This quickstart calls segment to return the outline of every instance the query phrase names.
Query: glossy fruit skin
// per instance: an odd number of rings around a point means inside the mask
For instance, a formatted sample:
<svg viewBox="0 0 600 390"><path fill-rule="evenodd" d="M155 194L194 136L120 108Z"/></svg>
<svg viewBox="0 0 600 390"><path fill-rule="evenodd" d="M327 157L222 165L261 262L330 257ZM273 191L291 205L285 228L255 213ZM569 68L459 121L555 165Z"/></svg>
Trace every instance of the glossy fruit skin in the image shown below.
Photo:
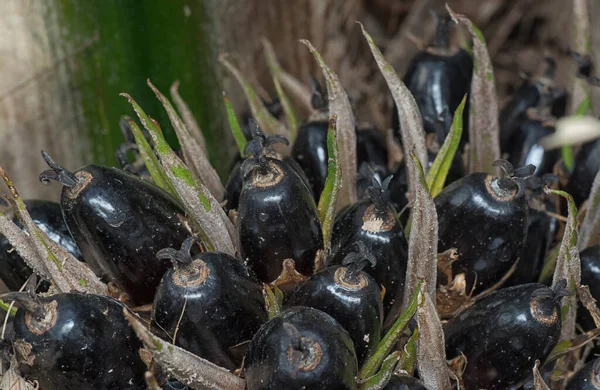
<svg viewBox="0 0 600 390"><path fill-rule="evenodd" d="M226 184L225 183L224 201L226 201L224 209L227 213L232 210L236 210L239 206L239 198L241 191L243 183L242 178L242 174L240 168L242 163L242 159L238 155L228 177Z"/></svg>
<svg viewBox="0 0 600 390"><path fill-rule="evenodd" d="M227 181L225 188L224 199L226 202L224 209L227 213L231 210L237 210L239 206L239 199L243 185L243 176L240 168L244 160L238 154L234 162L234 164ZM284 161L298 174L309 190L313 191L310 186L308 178L303 170L294 159L288 156L281 157L280 155L273 154L274 157Z"/></svg>
<svg viewBox="0 0 600 390"><path fill-rule="evenodd" d="M396 318L402 302L408 255L408 244L401 224L393 207L388 205L388 212L381 229L371 229L365 222L373 213L375 206L369 199L348 206L339 212L333 227L331 256L330 265L340 264L353 247L357 241L362 241L377 260L375 267L369 265L363 270L375 279L378 285L385 287L386 291L383 302L384 314L384 329L388 327Z"/></svg>
<svg viewBox="0 0 600 390"><path fill-rule="evenodd" d="M204 252L194 257L193 270L197 273L207 272L205 278L195 277L191 279L187 266L179 265L167 271L162 280L154 299L152 315L156 323L172 336L178 327L175 344L195 354L223 367L233 370L240 366L245 349L236 355L232 349L242 343L251 340L254 334L267 319L261 284L239 260L226 254L217 252Z"/></svg>
<svg viewBox="0 0 600 390"><path fill-rule="evenodd" d="M48 235L50 239L60 245L76 258L83 260L82 255L77 245L69 232L62 215L61 209L59 204L54 202L42 200L26 200L24 202L31 217L35 224ZM0 277L11 291L17 291L21 288L32 273L31 269L13 248L6 238L0 235ZM16 215L13 220L20 228L24 230Z"/></svg>
<svg viewBox="0 0 600 390"><path fill-rule="evenodd" d="M286 306L308 306L322 311L332 316L349 334L354 343L359 365L373 352L380 340L383 317L383 308L381 298L381 292L375 280L370 276L360 270L362 285L349 285L340 280L340 276L348 272L348 267L337 265L326 269L313 275L303 284L296 289L287 302Z"/></svg>
<svg viewBox="0 0 600 390"><path fill-rule="evenodd" d="M425 133L437 133L440 141L443 142L448 134L451 126L454 113L465 94L469 93L473 69L473 62L471 56L463 49L458 48L454 49L438 50L431 48L417 54L412 61L404 78L404 82L413 95L423 118ZM468 139L469 117L469 104L467 99L463 115L463 133L461 145ZM392 127L396 131L400 128L397 109L393 108Z"/></svg>
<svg viewBox="0 0 600 390"><path fill-rule="evenodd" d="M326 182L328 169L327 134L329 122L322 120L308 121L299 127L292 151L292 156L305 173L307 177L316 201L319 199ZM387 150L384 140L375 128L365 128L356 130L356 146L357 166L360 167L363 162L368 162L382 181L387 175ZM359 197L362 193L359 188Z"/></svg>
<svg viewBox="0 0 600 390"><path fill-rule="evenodd" d="M328 161L327 142L328 121L310 121L300 125L292 150L292 156L298 163L307 176L308 180L316 199L318 199L324 187L327 176Z"/></svg>
<svg viewBox="0 0 600 390"><path fill-rule="evenodd" d="M423 384L418 380L412 377L404 376L392 375L392 376L387 384L382 390L426 390Z"/></svg>
<svg viewBox="0 0 600 390"><path fill-rule="evenodd" d="M405 163L404 159L393 168L391 173L393 176L388 188L389 199L391 204L395 209L397 213L400 213L408 203L408 200L406 194L408 190L408 181Z"/></svg>
<svg viewBox="0 0 600 390"><path fill-rule="evenodd" d="M514 93L510 101L502 109L499 116L501 147L502 151L506 151L510 146L510 139L517 128L522 118L530 108L538 107L541 99L547 97L548 93L545 89L548 81L542 81L534 79L526 79ZM548 100L546 106L550 106L552 115L559 118L565 115L566 109L566 99L567 95L563 92Z"/></svg>
<svg viewBox="0 0 600 390"><path fill-rule="evenodd" d="M123 171L112 168L90 165L79 170L74 174L85 179L79 191L67 187L63 188L61 202L64 218L71 233L81 250L86 261L98 275L113 280L139 305L151 303L162 276L171 266L170 260L158 260L155 255L158 250L168 247L179 247L189 233L184 225L185 213L175 200L170 195L159 188Z"/></svg>
<svg viewBox="0 0 600 390"><path fill-rule="evenodd" d="M515 270L504 285L505 287L529 283L537 281L542 269L543 263L550 248L559 227L558 220L545 212L530 207L527 229L527 233L521 253L519 262Z"/></svg>
<svg viewBox="0 0 600 390"><path fill-rule="evenodd" d="M540 143L541 139L554 133L556 129L546 121L530 116L525 115L518 123L508 142L508 147L502 151L509 153L508 161L515 166L523 166L528 164L532 164L536 166L535 175L540 176L544 174L553 172L553 168L560 157L560 152L558 149L546 151Z"/></svg>
<svg viewBox="0 0 600 390"><path fill-rule="evenodd" d="M248 390L285 389L319 389L336 390L357 389L355 378L358 368L356 357L352 341L347 331L329 315L313 308L297 306L287 309L261 327L252 340L245 361L246 380ZM322 357L314 369L298 368L288 357L294 341L284 326L284 322L293 325L301 337L315 341L320 345Z"/></svg>
<svg viewBox="0 0 600 390"><path fill-rule="evenodd" d="M600 245L596 245L587 248L580 252L581 268L581 285L585 285L589 287L591 295L597 300L600 299ZM591 330L596 327L592 317L587 310L580 304L577 313L577 322L582 326L584 330Z"/></svg>
<svg viewBox="0 0 600 390"><path fill-rule="evenodd" d="M147 369L139 354L142 344L123 315L124 306L112 298L88 294L70 293L54 295L48 298L41 298L44 303L56 302L56 321L53 326L40 334L35 334L29 326L29 316L24 309L19 309L14 319L14 330L16 339L27 343L32 347L29 356L34 363L30 364L23 360L19 361L21 371L29 380L37 380L43 390L116 389L138 389L145 388L144 373Z"/></svg>
<svg viewBox="0 0 600 390"><path fill-rule="evenodd" d="M600 168L600 138L584 144L576 155L574 167L566 187L566 191L573 196L575 201L578 206L582 203L589 197L593 181Z"/></svg>
<svg viewBox="0 0 600 390"><path fill-rule="evenodd" d="M463 377L465 389L506 389L530 376L533 362L537 359L544 361L558 341L561 329L559 300L554 298L552 290L542 284L533 283L498 290L479 301L449 321L444 327L447 359L451 359L464 352L468 362ZM532 297L535 290L545 292L548 296Z"/></svg>
<svg viewBox="0 0 600 390"><path fill-rule="evenodd" d="M261 167L255 167L245 174L239 203L238 227L241 256L262 282L271 283L281 274L283 261L287 259L292 259L298 272L308 276L314 272L314 264L317 251L323 249L322 233L315 202L310 191L297 173L287 163L265 156L265 171L261 174ZM267 184L261 183L264 178L271 180Z"/></svg>
<svg viewBox="0 0 600 390"><path fill-rule="evenodd" d="M576 373L570 380L565 390L595 390L600 389L600 358L597 358L589 362Z"/></svg>
<svg viewBox="0 0 600 390"><path fill-rule="evenodd" d="M528 223L528 206L524 191L518 190L512 191L509 196L502 198L494 194L491 188L495 178L484 173L473 173L447 186L434 200L438 215L439 232L438 253L453 248L458 248L459 259L452 264L453 275L464 273L467 281L466 292L470 291L476 280L476 291L480 292L498 282L511 268L521 253Z"/></svg>

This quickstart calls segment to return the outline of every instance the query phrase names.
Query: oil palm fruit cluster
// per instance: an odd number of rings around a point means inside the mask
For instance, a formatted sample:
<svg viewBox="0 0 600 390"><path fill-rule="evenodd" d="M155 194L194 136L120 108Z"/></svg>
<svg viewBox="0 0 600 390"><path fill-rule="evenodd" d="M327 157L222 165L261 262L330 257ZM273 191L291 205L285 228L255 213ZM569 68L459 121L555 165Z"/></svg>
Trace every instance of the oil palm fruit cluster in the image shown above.
<svg viewBox="0 0 600 390"><path fill-rule="evenodd" d="M120 124L126 141L115 152L120 168L90 165L71 171L42 152L49 169L39 175L42 183L58 182L63 189L57 202L21 199L4 168L0 172L10 192L0 203L0 278L11 292L3 295L2 366L10 366L11 377L38 384L41 389L203 389L246 390L277 389L420 390L544 388L599 389L600 375L595 338L599 336L600 315L593 298L600 299L600 175L600 141L596 139L570 149L573 162L562 161L567 151L545 149L546 139L556 134L556 119L566 114L566 93L554 83L555 63L547 58L541 71L525 80L499 114L493 110L493 69L485 69L481 41L468 51L455 43L453 25L471 23L453 13L437 19L435 40L414 58L402 80L395 74L364 29L364 35L393 95L395 108L389 131L356 120L344 87L308 42L324 74L325 84L312 77L312 85L294 97L313 111L299 121L283 89L270 102L253 98L241 125L234 114L228 115L238 152L222 182L210 164L202 133L150 83L168 113L179 138L180 150L170 148L159 125L127 94L143 128L126 116ZM249 83L243 85L249 96L257 96ZM583 205L587 213L577 216L577 207ZM492 127L481 128L484 115Z"/></svg>

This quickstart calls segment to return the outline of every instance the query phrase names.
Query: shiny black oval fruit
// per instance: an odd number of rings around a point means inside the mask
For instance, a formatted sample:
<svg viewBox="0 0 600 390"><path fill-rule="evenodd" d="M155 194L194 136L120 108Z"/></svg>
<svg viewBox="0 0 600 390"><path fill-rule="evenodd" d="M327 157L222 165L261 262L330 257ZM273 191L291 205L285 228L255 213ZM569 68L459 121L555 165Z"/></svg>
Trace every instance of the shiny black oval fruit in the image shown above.
<svg viewBox="0 0 600 390"><path fill-rule="evenodd" d="M144 374L147 369L139 354L142 344L123 315L123 305L112 298L88 294L70 293L54 295L46 298L28 297L23 307L18 310L14 318L14 344L19 360L19 368L27 379L38 381L41 389L47 390L114 389L140 389L145 388Z"/></svg>
<svg viewBox="0 0 600 390"><path fill-rule="evenodd" d="M238 226L241 256L262 282L273 282L281 275L283 260L290 259L294 261L296 270L305 275L311 275L314 271L315 257L318 251L323 249L323 239L315 202L310 191L295 171L286 163L263 155L246 159L243 169L243 187L240 196L238 214Z"/></svg>
<svg viewBox="0 0 600 390"><path fill-rule="evenodd" d="M415 378L407 376L392 375L389 381L383 389L384 390L426 390L425 386L420 381Z"/></svg>
<svg viewBox="0 0 600 390"><path fill-rule="evenodd" d="M283 156L272 149L271 145L275 143L283 142L287 143L287 141L278 136L272 136L266 137L258 127L255 122L251 122L249 126L252 130L255 139L265 148L264 153L270 157L283 161L291 167L295 171L312 194L312 184L302 168L295 159L289 156ZM243 185L243 175L241 169L242 164L246 160L237 154L225 187L225 191L224 196L225 204L224 208L226 212L233 210L237 210L239 206L239 199Z"/></svg>
<svg viewBox="0 0 600 390"><path fill-rule="evenodd" d="M588 286L591 294L596 300L600 300L600 245L596 245L587 248L580 252L581 268L581 285L585 285ZM593 319L587 310L580 305L580 308L577 312L577 321L586 331L596 328Z"/></svg>
<svg viewBox="0 0 600 390"><path fill-rule="evenodd" d="M402 302L408 252L408 244L401 224L393 207L389 204L386 192L390 177L381 186L376 181L369 191L370 198L348 206L339 213L335 221L332 235L331 264L341 264L343 260L352 250L356 242L361 241L376 260L376 266L366 266L365 271L373 277L385 290L383 303L384 311L384 329L397 318Z"/></svg>
<svg viewBox="0 0 600 390"><path fill-rule="evenodd" d="M565 293L561 287L557 292L543 285L534 283L501 289L478 301L473 305L449 321L444 328L446 344L446 352L448 359L464 354L468 362L462 377L466 390L474 389L506 389L526 379L531 372L533 363L537 360L544 361L558 341L561 329L560 308L559 300Z"/></svg>
<svg viewBox="0 0 600 390"><path fill-rule="evenodd" d="M328 120L310 121L303 124L299 127L296 139L295 139L292 151L292 156L298 163L307 176L308 180L316 199L318 199L324 187L327 176L328 161L327 140Z"/></svg>
<svg viewBox="0 0 600 390"><path fill-rule="evenodd" d="M550 109L553 116L557 117L561 117L565 115L566 107L566 92L555 86L554 77L556 66L556 62L550 58L546 58L543 68L540 73L540 76L525 80L514 93L510 101L504 106L499 115L500 135L501 148L503 152L511 147L510 139L517 128L521 120L527 115L527 111L532 108L546 108Z"/></svg>
<svg viewBox="0 0 600 390"><path fill-rule="evenodd" d="M439 142L444 141L450 129L454 113L463 98L470 90L473 67L472 57L464 49L450 46L450 21L438 18L438 25L433 45L416 55L411 62L403 81L414 97L423 119L425 132L438 134ZM466 142L468 135L468 129L469 105L467 100L463 116L463 132L462 143ZM399 128L397 109L393 109L392 126L396 132Z"/></svg>
<svg viewBox="0 0 600 390"><path fill-rule="evenodd" d="M482 291L500 281L519 258L525 237L528 220L528 204L521 181L515 177L497 178L484 173L473 173L449 185L434 199L438 215L439 232L438 251L441 252L453 248L457 248L459 259L452 264L453 275L464 274L467 282L466 291L470 291L473 285L477 291Z"/></svg>
<svg viewBox="0 0 600 390"><path fill-rule="evenodd" d="M186 215L175 199L161 189L128 173L117 169L93 165L84 167L74 173L68 172L46 158L53 170L44 172L40 176L41 180L56 179L64 185L61 198L61 205L65 221L73 237L81 250L86 261L98 275L113 280L138 304L146 304L152 302L156 289L163 275L171 266L170 261L157 259L155 255L161 249L167 247L179 247L189 234L184 224Z"/></svg>
<svg viewBox="0 0 600 390"><path fill-rule="evenodd" d="M333 266L315 274L296 289L287 302L287 306L308 306L322 311L332 316L343 328L347 330L354 343L359 365L372 353L380 340L381 328L383 317L383 308L381 298L381 292L375 280L361 269L369 262L375 262L374 258L366 249L362 243L358 242L360 248L358 252L351 252L344 260L344 265Z"/></svg>
<svg viewBox="0 0 600 390"><path fill-rule="evenodd" d="M175 344L195 354L223 367L233 370L238 367L246 349L239 346L250 340L254 334L267 319L261 284L238 259L223 253L215 252L204 252L192 258L190 252L194 240L189 238L185 241L181 250L167 249L159 251L157 257L173 259L175 265L164 276L157 290L153 305L152 317L157 325L172 336L175 335Z"/></svg>
<svg viewBox="0 0 600 390"><path fill-rule="evenodd" d="M565 390L595 390L600 389L600 358L596 358L596 359L588 363L583 367L570 379L568 384Z"/></svg>
<svg viewBox="0 0 600 390"><path fill-rule="evenodd" d="M295 306L284 311L261 327L252 340L245 359L245 376L248 390L277 389L312 389L335 390L357 389L355 378L357 374L357 360L352 341L347 331L329 315L316 309L299 306Z"/></svg>
<svg viewBox="0 0 600 390"><path fill-rule="evenodd" d="M519 262L513 273L506 282L505 286L510 286L535 282L541 273L544 260L553 240L558 228L558 219L549 215L544 211L529 207L528 223L526 236L521 253Z"/></svg>
<svg viewBox="0 0 600 390"><path fill-rule="evenodd" d="M60 206L58 203L42 200L25 200L25 204L30 215L35 224L43 231L47 234L50 239L61 246L79 260L83 260L82 254L70 233L64 221ZM12 291L18 291L25 283L32 273L31 269L20 256L4 236L0 235L0 278L7 286ZM14 217L13 220L19 227L23 228L18 218Z"/></svg>
<svg viewBox="0 0 600 390"><path fill-rule="evenodd" d="M593 181L600 168L600 137L583 145L575 157L574 167L566 187L566 191L573 196L575 201L578 206L582 203L589 197Z"/></svg>
<svg viewBox="0 0 600 390"><path fill-rule="evenodd" d="M535 165L536 169L534 174L540 176L548 173L552 173L554 166L560 157L559 150L545 150L540 141L544 137L551 135L555 132L554 125L550 122L554 119L551 117L544 118L540 113L529 111L518 123L509 140L507 148L502 151L509 154L508 161L515 166L521 166L529 164Z"/></svg>

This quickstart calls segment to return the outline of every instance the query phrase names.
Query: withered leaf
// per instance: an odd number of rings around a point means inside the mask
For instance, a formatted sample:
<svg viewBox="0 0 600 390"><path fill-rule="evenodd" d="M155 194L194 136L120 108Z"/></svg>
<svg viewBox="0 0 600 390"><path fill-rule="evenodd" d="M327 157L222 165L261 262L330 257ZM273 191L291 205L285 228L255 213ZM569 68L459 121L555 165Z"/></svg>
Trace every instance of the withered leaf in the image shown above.
<svg viewBox="0 0 600 390"><path fill-rule="evenodd" d="M454 21L465 25L472 36L474 61L473 77L471 85L469 130L470 134L470 152L469 171L494 173L493 163L500 158L498 107L493 66L486 45L485 39L481 31L466 16L455 13L446 3L446 8Z"/></svg>
<svg viewBox="0 0 600 390"><path fill-rule="evenodd" d="M166 371L185 384L197 390L245 390L245 381L227 370L197 356L183 349L153 335L140 320L139 320L124 307L123 313L133 328L136 334L150 352L154 358Z"/></svg>
<svg viewBox="0 0 600 390"><path fill-rule="evenodd" d="M598 172L595 177L588 201L587 210L579 231L578 245L581 250L594 245L600 244L600 172Z"/></svg>
<svg viewBox="0 0 600 390"><path fill-rule="evenodd" d="M411 213L411 219L412 223L409 238L408 264L406 274L403 308L406 307L419 281L423 280L428 296L435 302L436 297L437 267L438 228L436 207L429 191L421 165L416 155L412 151L410 155L412 161L406 163L413 165L413 169L416 173L416 180L414 184L415 194L414 206Z"/></svg>
<svg viewBox="0 0 600 390"><path fill-rule="evenodd" d="M206 151L192 134L181 119L169 101L148 79L147 82L163 106L168 115L172 125L176 133L183 152L185 163L202 182L211 193L217 200L222 200L224 196L224 187L219 176L209 161Z"/></svg>
<svg viewBox="0 0 600 390"><path fill-rule="evenodd" d="M46 279L53 282L58 291L67 293L73 291L103 295L107 295L107 287L85 263L79 261L65 249L50 239L47 234L36 225L27 210L25 204L5 171L0 166L0 174L11 192L11 196L7 198L12 205L14 212L25 228L28 234L23 233L17 226L4 215L0 215L0 229L17 251L34 271Z"/></svg>
<svg viewBox="0 0 600 390"><path fill-rule="evenodd" d="M377 47L371 37L366 31L363 25L359 23L363 34L366 39L375 60L390 90L398 111L399 118L405 157L410 155L413 150L425 171L428 166L428 159L425 136L422 117L415 100L412 94L396 73L393 68L386 60L381 52ZM417 174L414 170L414 165L407 162L409 189L409 193L414 196L414 189L415 183L418 179Z"/></svg>
<svg viewBox="0 0 600 390"><path fill-rule="evenodd" d="M308 48L313 55L325 78L329 103L329 117L336 113L337 117L336 127L337 129L337 141L340 157L342 173L342 189L338 203L338 209L357 201L356 176L357 172L356 149L356 140L355 119L353 111L347 95L337 76L327 65L320 54L308 40L301 40Z"/></svg>
<svg viewBox="0 0 600 390"><path fill-rule="evenodd" d="M436 310L434 302L429 294L425 293L428 289L426 286L419 294L419 305L417 311L417 321L419 330L417 348L417 364L419 375L425 386L428 389L450 390L452 387L449 375L449 371L446 360L444 335L441 322Z"/></svg>

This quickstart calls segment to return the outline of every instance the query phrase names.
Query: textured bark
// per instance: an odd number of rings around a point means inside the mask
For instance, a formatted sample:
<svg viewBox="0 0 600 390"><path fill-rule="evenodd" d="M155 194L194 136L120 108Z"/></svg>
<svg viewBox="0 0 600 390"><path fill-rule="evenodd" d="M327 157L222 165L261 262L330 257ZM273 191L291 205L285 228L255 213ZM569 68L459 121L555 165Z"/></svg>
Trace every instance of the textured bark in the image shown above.
<svg viewBox="0 0 600 390"><path fill-rule="evenodd" d="M75 96L69 92L70 88L65 65L70 56L85 49L85 45L71 52L51 53L51 41L58 38L59 32L45 24L44 15L46 8L45 2L9 0L0 2L0 23L3 27L0 37L0 54L2 58L0 84L0 163L13 178L16 186L25 198L37 198L58 199L60 186L42 186L37 179L40 172L45 169L45 164L40 155L40 149L46 149L66 167L77 167L82 164L84 155L88 149L85 142L72 142L79 134L79 108L75 103ZM94 37L90 37L88 45L94 43ZM46 18L52 19L56 16L51 13Z"/></svg>

